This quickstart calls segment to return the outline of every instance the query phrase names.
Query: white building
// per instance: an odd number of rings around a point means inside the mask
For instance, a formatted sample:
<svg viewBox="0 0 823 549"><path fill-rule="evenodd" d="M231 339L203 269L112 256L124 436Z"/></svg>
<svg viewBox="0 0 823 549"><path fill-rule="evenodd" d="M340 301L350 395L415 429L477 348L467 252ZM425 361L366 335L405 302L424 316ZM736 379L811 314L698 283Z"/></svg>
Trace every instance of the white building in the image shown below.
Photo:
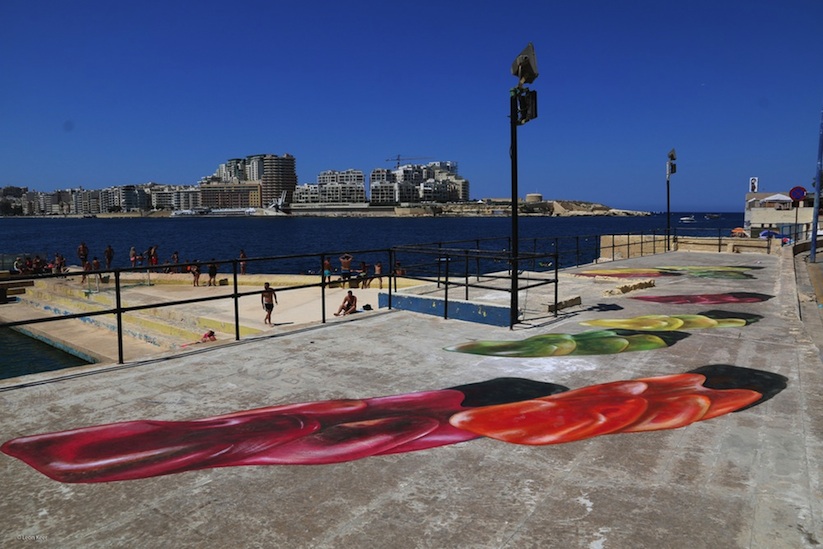
<svg viewBox="0 0 823 549"><path fill-rule="evenodd" d="M437 181L434 179L429 179L418 186L418 194L420 202L445 202L449 201L449 184L445 181Z"/></svg>
<svg viewBox="0 0 823 549"><path fill-rule="evenodd" d="M313 184L298 185L295 189L292 202L298 204L343 203L367 203L365 188L365 177L362 171L351 169L343 171L329 170L321 172L317 178L317 183Z"/></svg>
<svg viewBox="0 0 823 549"><path fill-rule="evenodd" d="M316 184L305 184L296 186L293 196L293 203L301 204L315 204L320 203L320 187Z"/></svg>
<svg viewBox="0 0 823 549"><path fill-rule="evenodd" d="M420 185L408 182L372 181L370 188L371 196L370 203L374 205L386 205L404 203L413 203L420 202L421 198Z"/></svg>
<svg viewBox="0 0 823 549"><path fill-rule="evenodd" d="M744 227L751 237L757 237L762 232L767 230L788 235L797 235L801 238L807 238L811 233L814 211L814 193L808 193L802 201L793 201L788 192L776 193L750 192L746 194L746 205L744 213Z"/></svg>
<svg viewBox="0 0 823 549"><path fill-rule="evenodd" d="M179 210L190 210L200 208L202 205L200 189L195 187L183 187L174 191L172 199L172 209Z"/></svg>

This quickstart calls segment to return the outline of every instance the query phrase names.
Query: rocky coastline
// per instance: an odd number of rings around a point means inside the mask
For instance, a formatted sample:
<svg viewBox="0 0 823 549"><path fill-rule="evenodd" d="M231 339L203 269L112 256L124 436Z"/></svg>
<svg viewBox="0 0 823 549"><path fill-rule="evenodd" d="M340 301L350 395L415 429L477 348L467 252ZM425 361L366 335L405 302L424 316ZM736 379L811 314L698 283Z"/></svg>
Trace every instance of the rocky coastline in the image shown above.
<svg viewBox="0 0 823 549"><path fill-rule="evenodd" d="M364 207L360 205L338 204L310 205L293 205L290 215L295 216L377 217L381 216L390 217L506 217L511 216L511 201L484 200L475 202L464 203L403 204L398 206L380 207ZM652 212L612 208L602 204L582 201L550 200L537 202L520 202L518 212L520 216L562 217L585 216L650 216Z"/></svg>
<svg viewBox="0 0 823 549"><path fill-rule="evenodd" d="M511 204L507 201L484 200L470 203L450 203L404 204L396 206L370 206L366 204L315 204L293 205L289 213L276 213L260 208L256 209L252 215L258 216L299 217L505 217L511 216ZM613 208L602 204L582 201L550 200L538 202L520 202L518 212L518 216L561 217L608 216L650 216L653 212ZM113 212L90 215L71 214L27 217L51 217L80 218L84 217L105 218L130 218L141 217L166 218L172 215L171 210ZM206 214L197 214L209 217L230 217L247 215L242 213L229 214L214 212Z"/></svg>

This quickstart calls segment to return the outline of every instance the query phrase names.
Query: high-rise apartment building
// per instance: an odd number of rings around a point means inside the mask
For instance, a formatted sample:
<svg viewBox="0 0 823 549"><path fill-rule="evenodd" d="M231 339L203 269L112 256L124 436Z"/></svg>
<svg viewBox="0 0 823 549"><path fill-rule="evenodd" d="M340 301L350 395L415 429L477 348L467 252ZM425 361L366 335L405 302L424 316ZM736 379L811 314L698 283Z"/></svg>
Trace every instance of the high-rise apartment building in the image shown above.
<svg viewBox="0 0 823 549"><path fill-rule="evenodd" d="M220 165L214 175L203 179L200 183L201 188L209 187L209 197L203 205L210 203L233 204L250 200L254 202L254 194L250 185L258 184L261 190L257 196L260 204L251 204L255 207L267 207L278 201L286 192L286 203L290 202L297 185L296 163L294 155L286 154L280 156L272 154L256 154L240 159L231 159ZM229 187L216 185L216 183L244 186L242 190ZM226 192L226 196L218 196L222 192ZM245 197L241 199L237 198L245 193Z"/></svg>
<svg viewBox="0 0 823 549"><path fill-rule="evenodd" d="M279 200L282 194L286 192L286 202L290 203L297 184L296 164L295 157L289 154L285 154L281 156L270 154L263 155L263 172L261 180L261 184L262 188L261 195L263 206L266 207Z"/></svg>
<svg viewBox="0 0 823 549"><path fill-rule="evenodd" d="M216 174L222 182L241 181L246 180L246 159L229 159L226 163L219 166Z"/></svg>
<svg viewBox="0 0 823 549"><path fill-rule="evenodd" d="M247 157L245 161L245 179L249 181L261 181L263 176L264 166L264 159L265 155L253 155Z"/></svg>

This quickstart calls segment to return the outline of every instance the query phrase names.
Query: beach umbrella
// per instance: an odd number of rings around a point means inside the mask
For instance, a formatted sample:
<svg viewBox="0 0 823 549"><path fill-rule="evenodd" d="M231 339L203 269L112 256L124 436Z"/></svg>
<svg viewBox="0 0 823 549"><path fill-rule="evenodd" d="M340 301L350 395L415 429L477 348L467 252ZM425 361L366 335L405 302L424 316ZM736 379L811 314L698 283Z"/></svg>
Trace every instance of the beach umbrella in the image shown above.
<svg viewBox="0 0 823 549"><path fill-rule="evenodd" d="M747 236L746 230L744 228L740 227L735 227L737 228L732 229L731 234L737 236Z"/></svg>
<svg viewBox="0 0 823 549"><path fill-rule="evenodd" d="M765 230L760 233L759 237L762 239L773 238L782 238L783 236L777 232L768 230Z"/></svg>

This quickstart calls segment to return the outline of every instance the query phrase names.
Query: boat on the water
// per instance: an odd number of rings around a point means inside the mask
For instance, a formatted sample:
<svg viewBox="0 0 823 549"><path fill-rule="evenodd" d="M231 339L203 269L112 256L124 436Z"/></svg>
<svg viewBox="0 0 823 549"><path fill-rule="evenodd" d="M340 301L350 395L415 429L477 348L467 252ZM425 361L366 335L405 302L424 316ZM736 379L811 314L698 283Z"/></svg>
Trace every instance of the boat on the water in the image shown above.
<svg viewBox="0 0 823 549"><path fill-rule="evenodd" d="M708 213L706 214L705 215L705 219L709 220L710 219L717 219L721 218L721 214L712 213Z"/></svg>
<svg viewBox="0 0 823 549"><path fill-rule="evenodd" d="M694 223L696 222L694 214L690 216L683 216L678 220L682 223Z"/></svg>

